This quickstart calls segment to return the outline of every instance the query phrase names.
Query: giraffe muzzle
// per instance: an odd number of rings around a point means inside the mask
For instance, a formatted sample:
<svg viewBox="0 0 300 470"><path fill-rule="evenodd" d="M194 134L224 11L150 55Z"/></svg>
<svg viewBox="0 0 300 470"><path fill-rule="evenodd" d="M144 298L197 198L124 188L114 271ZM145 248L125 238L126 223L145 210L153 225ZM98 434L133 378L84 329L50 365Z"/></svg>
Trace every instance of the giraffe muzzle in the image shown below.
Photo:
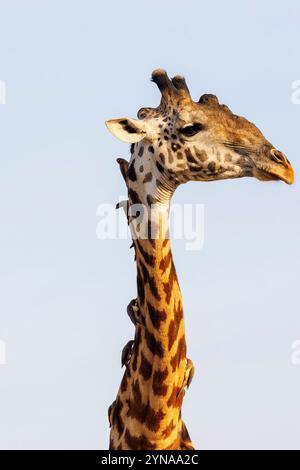
<svg viewBox="0 0 300 470"><path fill-rule="evenodd" d="M272 174L279 179L287 183L288 184L292 184L294 181L294 172L290 162L284 154L280 151L276 149L272 148L270 152L270 158L273 163L271 169L271 174Z"/></svg>
<svg viewBox="0 0 300 470"><path fill-rule="evenodd" d="M280 180L290 185L294 183L294 171L291 164L285 155L281 152L275 148L271 148L264 156L261 160L255 162L254 176L258 179L263 181L267 181Z"/></svg>

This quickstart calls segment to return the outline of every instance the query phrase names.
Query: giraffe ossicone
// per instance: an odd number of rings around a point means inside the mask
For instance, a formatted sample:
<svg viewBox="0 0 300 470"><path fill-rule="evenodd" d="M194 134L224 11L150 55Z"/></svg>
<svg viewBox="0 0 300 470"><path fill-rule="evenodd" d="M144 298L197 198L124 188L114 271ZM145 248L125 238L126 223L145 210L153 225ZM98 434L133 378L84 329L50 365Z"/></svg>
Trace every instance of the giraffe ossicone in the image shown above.
<svg viewBox="0 0 300 470"><path fill-rule="evenodd" d="M131 158L129 163L123 159L117 159L128 190L128 203L125 210L131 231L137 268L137 300L128 313L135 326L135 338L124 353L130 355L116 400L108 411L111 428L110 449L131 449L136 450L193 449L192 443L182 418L181 408L186 388L190 385L194 374L193 362L186 357L186 346L182 299L170 246L168 223L171 197L178 186L189 181L210 181L248 177L254 177L263 181L280 180L289 184L293 183L294 173L290 163L284 154L273 147L255 125L231 112L227 106L220 104L216 96L209 94L202 95L198 102L193 101L184 78L178 75L170 79L163 69L153 71L152 81L156 83L161 93L161 101L157 108L140 108L137 119L123 117L106 121L107 128L118 138L131 144ZM139 315L139 321L135 321L137 311Z"/></svg>

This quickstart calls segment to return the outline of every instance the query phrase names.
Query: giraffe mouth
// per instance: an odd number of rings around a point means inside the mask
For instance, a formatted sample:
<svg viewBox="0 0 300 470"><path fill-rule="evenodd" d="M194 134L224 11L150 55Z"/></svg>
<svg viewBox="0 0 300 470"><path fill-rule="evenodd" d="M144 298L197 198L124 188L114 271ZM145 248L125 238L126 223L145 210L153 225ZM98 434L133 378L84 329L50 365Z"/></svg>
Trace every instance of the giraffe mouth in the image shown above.
<svg viewBox="0 0 300 470"><path fill-rule="evenodd" d="M253 176L262 181L282 181L289 185L293 184L294 180L294 173L293 169L290 164L287 168L282 168L280 167L276 168L260 167L255 165L253 172Z"/></svg>

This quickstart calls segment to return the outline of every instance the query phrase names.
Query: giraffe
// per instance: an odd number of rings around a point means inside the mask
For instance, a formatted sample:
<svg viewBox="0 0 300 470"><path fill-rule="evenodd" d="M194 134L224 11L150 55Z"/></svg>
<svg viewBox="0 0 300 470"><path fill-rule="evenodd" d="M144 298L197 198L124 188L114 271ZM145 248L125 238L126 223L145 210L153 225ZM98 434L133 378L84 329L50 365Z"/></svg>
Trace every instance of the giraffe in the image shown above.
<svg viewBox="0 0 300 470"><path fill-rule="evenodd" d="M158 108L141 108L137 115L138 119L126 118L112 119L105 122L112 135L132 145L130 163L121 158L117 160L128 189L128 201L122 204L127 216L132 236L137 268L137 298L131 301L127 310L135 329L135 337L124 348L122 358L125 372L116 399L109 408L110 436L110 449L137 450L194 449L182 416L181 409L186 388L190 385L194 372L193 363L187 356L182 298L171 251L168 224L171 198L178 186L189 181L211 181L244 177L254 177L261 181L281 180L289 184L293 184L294 176L292 167L285 155L270 144L256 126L244 118L236 115L214 95L204 93L196 103L192 99L184 78L180 75L170 79L164 70L158 69L152 73L152 80L160 89L161 99Z"/></svg>

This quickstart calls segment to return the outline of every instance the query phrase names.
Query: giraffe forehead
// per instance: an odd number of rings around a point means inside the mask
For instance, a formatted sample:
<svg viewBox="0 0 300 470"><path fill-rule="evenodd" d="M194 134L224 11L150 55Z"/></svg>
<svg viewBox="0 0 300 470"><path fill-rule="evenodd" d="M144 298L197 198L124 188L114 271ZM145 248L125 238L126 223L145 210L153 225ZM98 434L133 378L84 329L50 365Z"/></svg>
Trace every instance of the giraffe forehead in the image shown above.
<svg viewBox="0 0 300 470"><path fill-rule="evenodd" d="M188 123L197 121L206 122L208 117L207 113L199 106L195 106L191 107L191 106L186 109L186 108L179 109L176 115L176 120L181 124L186 124Z"/></svg>

